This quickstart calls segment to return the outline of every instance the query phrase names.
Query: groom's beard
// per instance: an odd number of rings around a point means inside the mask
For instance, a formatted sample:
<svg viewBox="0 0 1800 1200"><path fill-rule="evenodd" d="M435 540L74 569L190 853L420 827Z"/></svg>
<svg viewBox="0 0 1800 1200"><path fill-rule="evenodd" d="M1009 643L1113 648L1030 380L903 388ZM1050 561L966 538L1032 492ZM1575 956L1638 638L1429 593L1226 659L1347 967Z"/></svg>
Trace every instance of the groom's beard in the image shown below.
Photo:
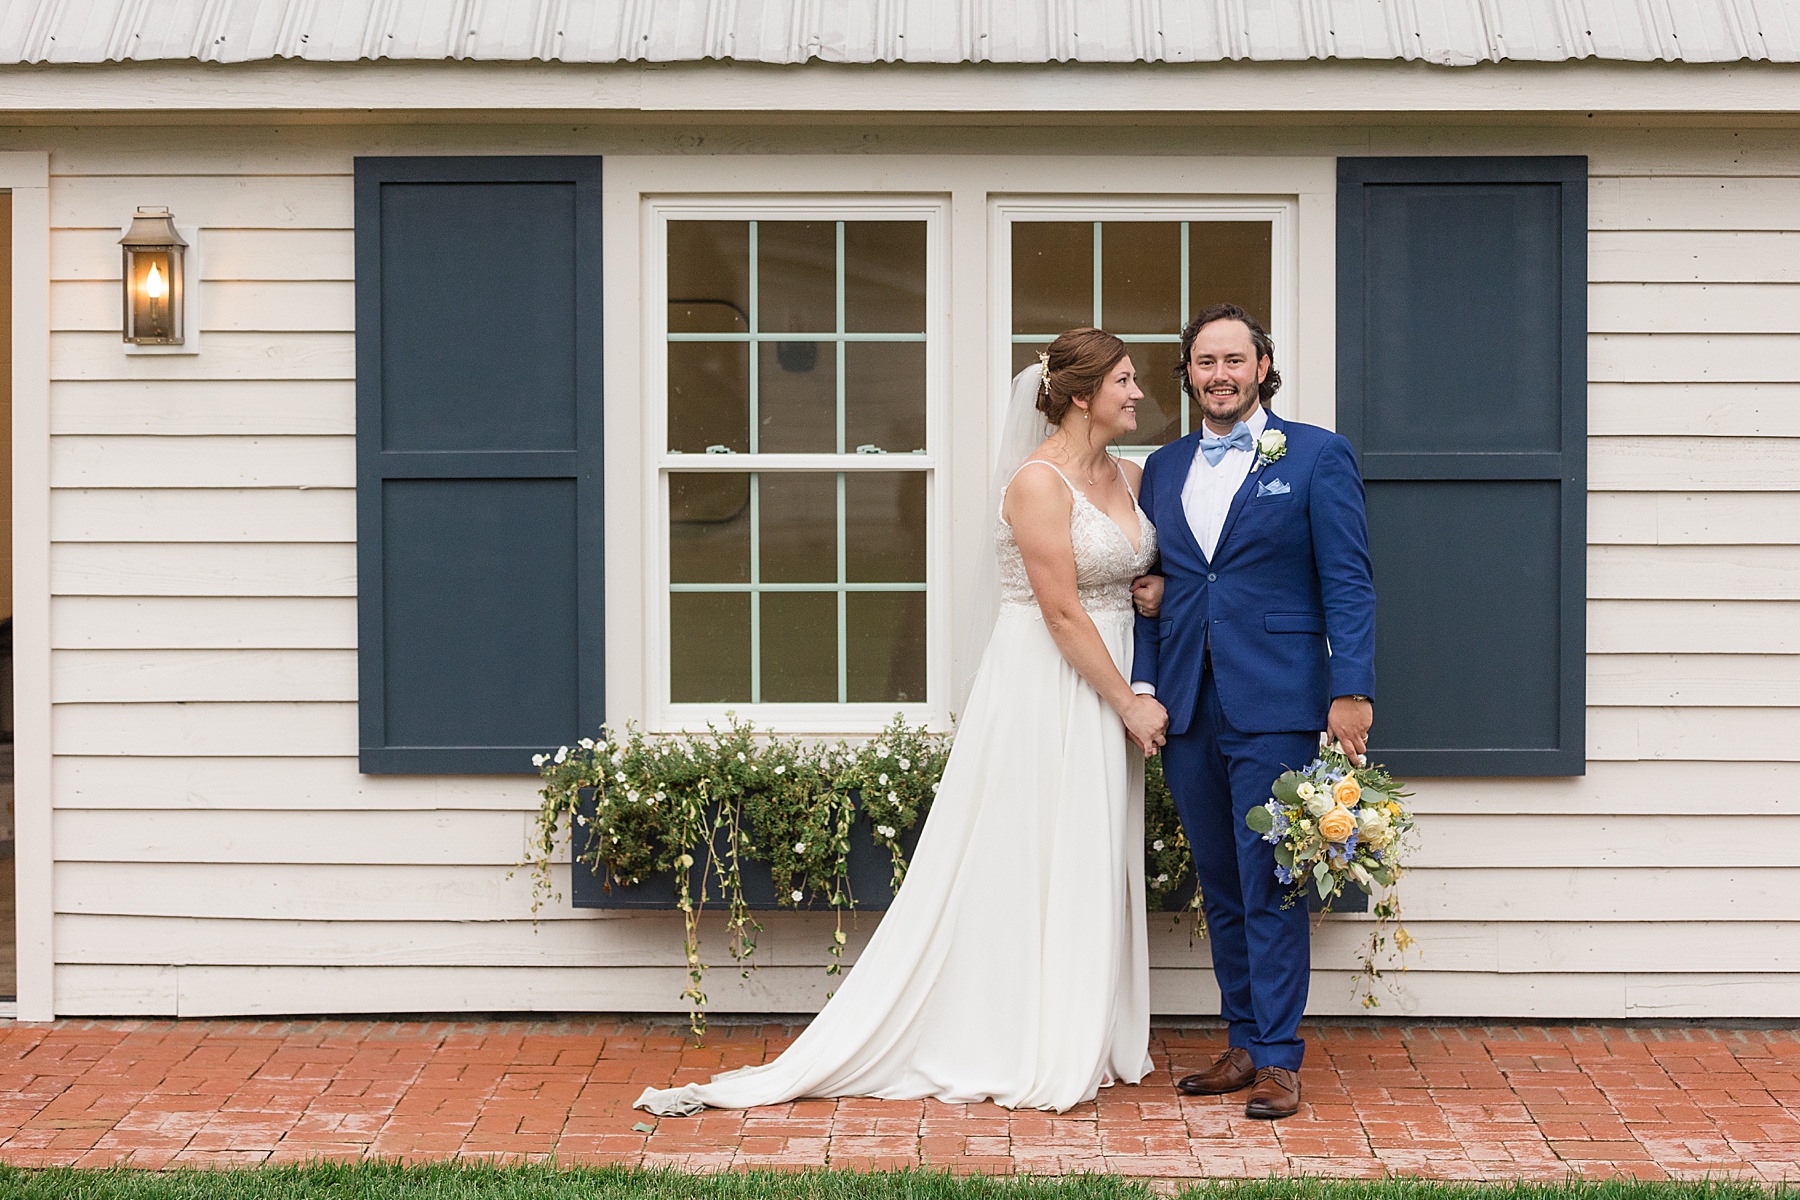
<svg viewBox="0 0 1800 1200"><path fill-rule="evenodd" d="M1239 389L1234 392L1235 400L1233 411L1228 414L1215 414L1213 405L1227 399L1208 392L1201 392L1201 408L1206 420L1228 432L1239 422L1244 421L1254 413L1258 398L1256 389Z"/></svg>

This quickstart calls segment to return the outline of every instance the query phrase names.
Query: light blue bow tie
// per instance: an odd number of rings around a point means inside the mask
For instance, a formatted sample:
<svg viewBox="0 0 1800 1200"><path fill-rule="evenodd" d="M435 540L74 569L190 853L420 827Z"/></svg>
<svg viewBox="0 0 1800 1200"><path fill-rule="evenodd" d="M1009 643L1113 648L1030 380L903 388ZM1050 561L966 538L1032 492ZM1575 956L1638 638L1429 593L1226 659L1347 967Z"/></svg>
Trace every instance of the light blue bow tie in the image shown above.
<svg viewBox="0 0 1800 1200"><path fill-rule="evenodd" d="M1234 449L1249 451L1255 449L1255 439L1246 422L1238 422L1229 435L1222 437L1204 435L1201 444L1201 452L1210 466L1217 466L1228 451Z"/></svg>

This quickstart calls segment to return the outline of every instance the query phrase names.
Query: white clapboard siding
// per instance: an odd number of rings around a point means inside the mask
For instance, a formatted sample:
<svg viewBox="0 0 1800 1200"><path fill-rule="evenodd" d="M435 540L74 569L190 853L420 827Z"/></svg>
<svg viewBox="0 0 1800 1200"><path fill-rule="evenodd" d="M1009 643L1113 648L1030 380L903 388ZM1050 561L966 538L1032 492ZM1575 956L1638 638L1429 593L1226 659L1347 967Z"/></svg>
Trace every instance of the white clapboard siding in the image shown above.
<svg viewBox="0 0 1800 1200"><path fill-rule="evenodd" d="M1591 600L1588 605L1587 630L1589 653L1643 653L1666 652L1742 654L1777 654L1800 653L1800 601L1699 601L1646 599L1642 600Z"/></svg>
<svg viewBox="0 0 1800 1200"><path fill-rule="evenodd" d="M1700 705L1712 707L1800 707L1800 654L1754 655L1645 654L1641 655L1591 655L1587 667L1588 701L1589 706Z"/></svg>
<svg viewBox="0 0 1800 1200"><path fill-rule="evenodd" d="M181 596L351 596L355 594L355 546L339 543L61 543L53 547L51 557L51 590L58 595Z"/></svg>
<svg viewBox="0 0 1800 1200"><path fill-rule="evenodd" d="M532 910L532 883L528 871L490 865L284 864L99 862L72 861L59 866L53 903L57 912L190 918L285 919L300 915L319 921L649 921L657 914L574 908L569 905L570 869L566 864L551 867L552 885L558 897ZM1416 933L1442 922L1551 923L1577 920L1661 923L1688 921L1752 923L1793 920L1791 897L1800 886L1800 867L1577 867L1422 868L1408 873L1400 890L1403 917ZM765 923L787 919L781 914L764 914Z"/></svg>
<svg viewBox="0 0 1800 1200"><path fill-rule="evenodd" d="M317 812L341 810L408 809L536 812L541 802L536 775L406 776L360 774L355 757L179 758L61 755L52 767L59 808L135 809L281 809Z"/></svg>
<svg viewBox="0 0 1800 1200"><path fill-rule="evenodd" d="M280 701L357 701L357 660L353 650L282 649L278 650L66 650L52 652L51 685L53 703L129 702Z"/></svg>
<svg viewBox="0 0 1800 1200"><path fill-rule="evenodd" d="M1800 488L1800 438L1701 437L1689 438L1622 436L1589 438L1589 487L1596 491L1792 491ZM1800 356L1800 341L1794 351Z"/></svg>
<svg viewBox="0 0 1800 1200"><path fill-rule="evenodd" d="M660 134L434 129L300 129L253 141L228 130L70 131L52 186L53 669L58 1007L69 1014L551 1010L680 1011L684 978L676 916L571 909L566 845L551 876L561 895L534 910L530 872L517 870L538 799L535 777L362 776L356 768L352 159L362 153L582 152L654 148ZM1423 843L1399 896L1421 950L1380 1012L1410 1017L1800 1016L1800 925L1789 916L1800 881L1800 202L1800 149L1784 131L1495 130L1375 134L1374 153L1576 153L1590 156L1588 771L1578 778L1413 780ZM125 356L118 340L119 222L138 203L167 203L202 235L204 353L177 357ZM819 969L831 922L825 914L767 914L760 970L747 981L722 965L706 979L715 1012L810 1012L834 984ZM1217 1012L1207 945L1153 918L1153 1009L1166 1014ZM1368 922L1345 916L1319 930L1313 1012L1356 1013L1348 971ZM743 150L820 152L835 133L721 134ZM961 130L907 144L993 154L993 135ZM1336 154L1331 134L1282 131L1282 153ZM723 958L722 917L706 916L708 954ZM852 928L852 957L878 921L866 914ZM1193 131L1195 153L1218 152L1216 135ZM1123 132L1096 151L1139 144Z"/></svg>
<svg viewBox="0 0 1800 1200"><path fill-rule="evenodd" d="M346 281L354 278L354 234L349 230L327 230L252 228L208 228L203 231L202 281ZM110 281L117 287L121 278L122 254L118 244L121 228L51 230L51 281Z"/></svg>
<svg viewBox="0 0 1800 1200"><path fill-rule="evenodd" d="M1645 230L1792 231L1797 225L1795 214L1800 212L1800 177L1665 178L1661 177L1595 178L1589 180L1589 227L1594 230Z"/></svg>
<svg viewBox="0 0 1800 1200"><path fill-rule="evenodd" d="M349 489L355 485L354 438L341 436L286 437L138 436L61 436L51 439L51 483L54 488L324 487Z"/></svg>
<svg viewBox="0 0 1800 1200"><path fill-rule="evenodd" d="M1587 338L1589 379L1593 381L1671 383L1791 382L1796 374L1793 364L1800 349L1800 335L1777 333L1696 334L1684 333L1597 333Z"/></svg>
<svg viewBox="0 0 1800 1200"><path fill-rule="evenodd" d="M58 542L355 542L355 491L347 488L243 488L233 489L65 488L53 492L50 505L51 538Z"/></svg>
<svg viewBox="0 0 1800 1200"><path fill-rule="evenodd" d="M1588 327L1591 332L1643 333L1800 333L1800 284L1638 283L1596 283L1588 288Z"/></svg>
<svg viewBox="0 0 1800 1200"><path fill-rule="evenodd" d="M60 649L242 648L251 650L289 648L356 648L356 601L349 597L203 597L85 596L59 595L52 609L51 646Z"/></svg>
<svg viewBox="0 0 1800 1200"><path fill-rule="evenodd" d="M55 826L59 857L67 860L277 863L428 863L511 866L524 856L530 816L515 812L337 811L325 822L308 813L267 809L234 811L58 809ZM1800 866L1800 816L1533 815L1528 823L1513 815L1440 814L1423 826L1414 862L1420 867L1564 866ZM1504 835L1526 823L1534 832L1525 846Z"/></svg>
<svg viewBox="0 0 1800 1200"><path fill-rule="evenodd" d="M342 757L358 747L355 704L323 702L224 702L201 704L61 704L53 707L51 729L53 753L69 755L311 757L323 756Z"/></svg>
<svg viewBox="0 0 1800 1200"><path fill-rule="evenodd" d="M1800 283L1800 232L1663 230L1655 231L1594 231L1589 234L1589 276L1591 282L1767 283Z"/></svg>
<svg viewBox="0 0 1800 1200"><path fill-rule="evenodd" d="M164 381L63 381L53 391L50 419L52 435L350 435L354 433L354 383L348 380L300 380L273 381L195 380L171 389Z"/></svg>
<svg viewBox="0 0 1800 1200"><path fill-rule="evenodd" d="M1800 383L1639 383L1595 382L1588 388L1588 426L1591 437L1659 435L1681 437L1716 436L1742 439L1756 437L1800 437Z"/></svg>
<svg viewBox="0 0 1800 1200"><path fill-rule="evenodd" d="M1628 544L1792 545L1800 528L1800 491L1715 493L1590 492L1589 497L1589 543Z"/></svg>
<svg viewBox="0 0 1800 1200"><path fill-rule="evenodd" d="M1800 600L1800 545L1655 545L1601 545L1588 547L1589 598L1600 599Z"/></svg>
<svg viewBox="0 0 1800 1200"><path fill-rule="evenodd" d="M351 179L339 174L271 178L253 175L227 178L166 176L156 177L57 176L50 186L50 224L60 228L104 228L120 222L119 196L128 194L141 198L140 203L167 206L183 223L202 228L315 229L349 229L353 227Z"/></svg>
<svg viewBox="0 0 1800 1200"><path fill-rule="evenodd" d="M1587 712L1589 759L1632 759L1653 760L1800 762L1800 708L1696 708L1671 706L1655 708L1590 708Z"/></svg>
<svg viewBox="0 0 1800 1200"><path fill-rule="evenodd" d="M202 281L199 290L200 331L275 332L346 332L354 330L354 287L349 281ZM97 280L85 282L68 281L52 290L51 329L57 332L102 331L117 334L121 325L121 288L118 280Z"/></svg>
<svg viewBox="0 0 1800 1200"><path fill-rule="evenodd" d="M595 997L607 997L612 1011L680 1013L687 973L680 967L597 968L232 966L150 967L67 964L56 969L55 985L62 1010L74 1016L151 1010L186 1017L362 1012L592 1011ZM1493 1017L1496 996L1513 997L1511 1015L1523 1018L1605 1018L1699 1016L1722 1010L1753 1017L1785 1015L1791 1011L1792 975L1774 973L1703 976L1607 973L1512 974L1413 970L1403 980L1405 991L1384 1000L1381 1013L1399 1016ZM743 976L727 970L708 973L706 987L712 1013L816 1013L837 981L813 967L772 967ZM1218 1013L1218 995L1209 970L1199 968L1152 971L1152 1011L1174 1015ZM1348 972L1317 972L1307 1006L1312 1015L1368 1015L1353 998Z"/></svg>
<svg viewBox="0 0 1800 1200"><path fill-rule="evenodd" d="M200 380L205 379L272 380L295 379L343 380L354 379L354 335L334 332L288 333L218 331L205 336L205 354L162 356L127 355L117 332L63 332L50 337L50 372L52 380Z"/></svg>

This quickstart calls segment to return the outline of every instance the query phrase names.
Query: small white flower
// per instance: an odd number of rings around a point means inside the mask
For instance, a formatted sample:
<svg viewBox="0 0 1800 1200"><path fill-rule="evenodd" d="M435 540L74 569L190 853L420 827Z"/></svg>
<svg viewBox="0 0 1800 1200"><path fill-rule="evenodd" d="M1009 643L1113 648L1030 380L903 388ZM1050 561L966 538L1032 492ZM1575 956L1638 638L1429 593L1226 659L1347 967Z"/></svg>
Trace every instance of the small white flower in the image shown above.
<svg viewBox="0 0 1800 1200"><path fill-rule="evenodd" d="M577 814L576 820L577 825L585 827L588 823L588 819L584 815Z"/></svg>
<svg viewBox="0 0 1800 1200"><path fill-rule="evenodd" d="M1152 843L1152 849L1159 852L1165 849L1165 844L1163 840L1159 839Z"/></svg>
<svg viewBox="0 0 1800 1200"><path fill-rule="evenodd" d="M581 748L591 750L595 748L595 743L593 739L589 738L583 738L577 743Z"/></svg>
<svg viewBox="0 0 1800 1200"><path fill-rule="evenodd" d="M627 775L621 771L616 773L616 781L622 784L627 781Z"/></svg>
<svg viewBox="0 0 1800 1200"><path fill-rule="evenodd" d="M803 900L804 896L802 890L794 889L791 894L793 900L797 903Z"/></svg>
<svg viewBox="0 0 1800 1200"><path fill-rule="evenodd" d="M540 753L533 756L532 761L533 765L541 768L548 760L548 756Z"/></svg>
<svg viewBox="0 0 1800 1200"><path fill-rule="evenodd" d="M1155 881L1158 884L1163 884L1168 882L1169 876L1165 873L1159 874Z"/></svg>
<svg viewBox="0 0 1800 1200"><path fill-rule="evenodd" d="M872 748L878 758L884 758L888 757L889 751L887 747L880 743L876 743Z"/></svg>
<svg viewBox="0 0 1800 1200"><path fill-rule="evenodd" d="M653 796L652 803L659 802L666 799L666 794L662 791L658 790Z"/></svg>
<svg viewBox="0 0 1800 1200"><path fill-rule="evenodd" d="M886 786L889 782L889 776L885 773L881 773L878 778L879 785Z"/></svg>
<svg viewBox="0 0 1800 1200"><path fill-rule="evenodd" d="M803 842L798 842L793 845L794 853L799 854L804 854L806 850L806 844Z"/></svg>
<svg viewBox="0 0 1800 1200"><path fill-rule="evenodd" d="M773 774L780 775L785 773L785 765L777 765L773 770Z"/></svg>
<svg viewBox="0 0 1800 1200"><path fill-rule="evenodd" d="M894 827L886 825L881 825L876 827L876 832L884 838L894 838L898 832Z"/></svg>
<svg viewBox="0 0 1800 1200"><path fill-rule="evenodd" d="M931 790L934 796L937 794L940 788L941 784L940 782L934 782L932 785Z"/></svg>
<svg viewBox="0 0 1800 1200"><path fill-rule="evenodd" d="M887 798L890 803L898 803L899 799L896 792L890 791Z"/></svg>
<svg viewBox="0 0 1800 1200"><path fill-rule="evenodd" d="M746 754L740 751L736 755L738 762L747 762Z"/></svg>
<svg viewBox="0 0 1800 1200"><path fill-rule="evenodd" d="M911 771L911 763L907 758L902 757L898 760L901 771Z"/></svg>
<svg viewBox="0 0 1800 1200"><path fill-rule="evenodd" d="M568 746L562 746L556 753L553 760L554 764L560 764L566 761L569 751Z"/></svg>
<svg viewBox="0 0 1800 1200"><path fill-rule="evenodd" d="M616 767L621 764L625 755L623 748L616 748L610 758L611 763Z"/></svg>
<svg viewBox="0 0 1800 1200"><path fill-rule="evenodd" d="M632 790L627 792L627 801L633 803L637 803L640 799L640 794L637 790Z"/></svg>

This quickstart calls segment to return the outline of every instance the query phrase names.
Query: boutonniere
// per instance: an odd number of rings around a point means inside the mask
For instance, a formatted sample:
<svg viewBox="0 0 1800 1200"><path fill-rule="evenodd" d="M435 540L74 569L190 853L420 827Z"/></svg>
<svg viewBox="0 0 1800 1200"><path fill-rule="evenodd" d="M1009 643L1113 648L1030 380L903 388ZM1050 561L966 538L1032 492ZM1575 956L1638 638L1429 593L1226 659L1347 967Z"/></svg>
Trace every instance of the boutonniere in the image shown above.
<svg viewBox="0 0 1800 1200"><path fill-rule="evenodd" d="M1270 429L1265 431L1256 439L1257 457L1255 468L1259 470L1283 457L1286 452L1286 434L1280 430Z"/></svg>

